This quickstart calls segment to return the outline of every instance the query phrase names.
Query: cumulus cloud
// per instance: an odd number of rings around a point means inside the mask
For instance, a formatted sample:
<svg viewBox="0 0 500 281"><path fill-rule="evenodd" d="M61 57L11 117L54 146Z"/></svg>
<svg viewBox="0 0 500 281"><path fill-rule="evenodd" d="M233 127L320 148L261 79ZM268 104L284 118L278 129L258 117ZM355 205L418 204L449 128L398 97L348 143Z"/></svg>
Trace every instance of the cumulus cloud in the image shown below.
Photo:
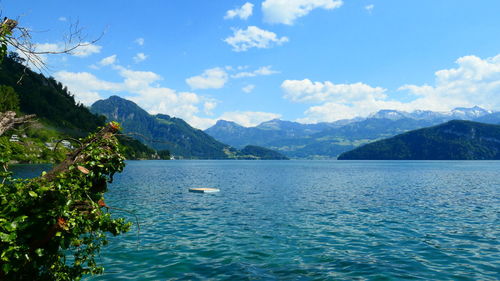
<svg viewBox="0 0 500 281"><path fill-rule="evenodd" d="M231 75L231 78L241 78L246 77L265 76L279 73L278 71L272 70L272 66L263 66L251 72L246 71L242 72L234 73L236 74Z"/></svg>
<svg viewBox="0 0 500 281"><path fill-rule="evenodd" d="M137 53L133 58L133 60L137 63L141 62L147 59L148 56L143 53Z"/></svg>
<svg viewBox="0 0 500 281"><path fill-rule="evenodd" d="M193 89L218 89L223 87L228 80L228 74L223 68L219 67L209 69L205 70L201 75L191 77L186 79L186 83Z"/></svg>
<svg viewBox="0 0 500 281"><path fill-rule="evenodd" d="M113 55L106 57L99 61L99 65L104 66L115 64L117 57L116 53L115 55Z"/></svg>
<svg viewBox="0 0 500 281"><path fill-rule="evenodd" d="M440 70L435 73L435 85L404 85L398 88L396 93L400 94L407 93L414 98L405 102L392 98L387 95L388 90L380 87L374 87L362 83L348 84L335 84L331 82L313 82L309 79L299 80L285 80L281 85L285 98L295 102L308 103L316 103L305 111L305 117L296 121L308 123L313 123L323 121L329 122L359 116L365 116L382 109L391 109L407 111L421 110L448 111L456 107L466 107L479 106L487 109L500 110L500 100L498 96L500 92L500 55L490 58L482 59L476 56L463 56L456 61L457 67L449 69Z"/></svg>
<svg viewBox="0 0 500 281"><path fill-rule="evenodd" d="M140 46L143 46L145 42L145 39L143 38L138 38L133 41Z"/></svg>
<svg viewBox="0 0 500 281"><path fill-rule="evenodd" d="M290 40L286 36L279 37L273 32L264 30L259 28L255 26L248 26L246 30L242 29L233 29L233 36L228 37L224 41L233 47L233 51L239 52L246 51L251 48L268 48L272 47L276 45L280 45Z"/></svg>
<svg viewBox="0 0 500 281"><path fill-rule="evenodd" d="M226 112L219 117L218 119L226 120L235 122L241 125L246 127L250 127L255 126L263 122L282 117L278 114L266 112L262 112L242 111L235 111L233 112Z"/></svg>
<svg viewBox="0 0 500 281"><path fill-rule="evenodd" d="M500 54L494 57L483 59L473 55L461 57L455 61L458 67L449 69L440 70L435 73L435 85L404 85L398 90L407 91L418 98L411 103L419 107L440 110L448 110L454 107L461 106L472 106L476 105L487 108L496 110L500 110Z"/></svg>
<svg viewBox="0 0 500 281"><path fill-rule="evenodd" d="M324 102L329 101L344 102L363 99L370 97L381 99L386 97L384 93L386 89L379 87L372 87L364 83L346 84L335 84L329 81L323 82L313 82L307 78L303 80L285 80L280 87L285 91L285 98L295 102Z"/></svg>
<svg viewBox="0 0 500 281"><path fill-rule="evenodd" d="M119 71L119 73L124 79L123 84L127 91L137 93L144 89L149 88L159 88L158 84L154 83L162 79L160 75L150 71L137 71L133 70L120 66L115 66L115 69Z"/></svg>
<svg viewBox="0 0 500 281"><path fill-rule="evenodd" d="M319 8L329 10L339 8L344 3L340 0L265 0L262 4L262 11L264 15L264 21L271 23L278 23L292 25L296 19L305 16L314 9L318 9Z"/></svg>
<svg viewBox="0 0 500 281"><path fill-rule="evenodd" d="M76 101L80 102L86 105L90 105L97 100L101 98L100 91L105 91L116 92L122 89L121 85L118 83L109 82L101 80L92 74L87 72L76 72L61 71L54 73L54 77L61 82L67 86L70 91L74 96Z"/></svg>
<svg viewBox="0 0 500 281"><path fill-rule="evenodd" d="M246 93L250 93L254 90L255 86L256 85L250 84L242 88L242 91Z"/></svg>
<svg viewBox="0 0 500 281"><path fill-rule="evenodd" d="M245 20L249 18L252 15L253 11L253 6L255 6L251 3L247 2L241 7L236 9L230 10L227 11L225 17L224 15L224 19L232 19L236 17L238 17L241 19Z"/></svg>
<svg viewBox="0 0 500 281"><path fill-rule="evenodd" d="M217 105L217 102L216 102L212 100L207 100L209 101L205 101L203 107L204 107L204 111L206 115L213 115L213 111Z"/></svg>

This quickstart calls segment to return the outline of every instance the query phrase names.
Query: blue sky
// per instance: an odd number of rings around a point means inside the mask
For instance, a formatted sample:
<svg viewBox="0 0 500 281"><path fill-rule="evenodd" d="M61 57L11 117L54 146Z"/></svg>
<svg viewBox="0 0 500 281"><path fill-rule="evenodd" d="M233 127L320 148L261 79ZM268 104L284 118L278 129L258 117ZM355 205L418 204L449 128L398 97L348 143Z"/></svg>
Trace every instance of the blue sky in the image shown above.
<svg viewBox="0 0 500 281"><path fill-rule="evenodd" d="M59 50L72 23L79 22L87 41L103 35L99 41L76 50L72 55L52 55L43 57L49 68L46 72L67 85L78 100L87 105L98 99L118 95L134 101L151 113L163 113L183 118L193 126L204 129L212 125L219 119L232 120L248 127L273 118L310 123L330 121L367 115L381 109L446 111L455 107L478 105L491 110L500 110L500 0L471 1L459 0L263 0L241 1L237 0L101 1L47 1L3 0L0 4L4 16L19 19L20 25L31 29L37 50Z"/></svg>

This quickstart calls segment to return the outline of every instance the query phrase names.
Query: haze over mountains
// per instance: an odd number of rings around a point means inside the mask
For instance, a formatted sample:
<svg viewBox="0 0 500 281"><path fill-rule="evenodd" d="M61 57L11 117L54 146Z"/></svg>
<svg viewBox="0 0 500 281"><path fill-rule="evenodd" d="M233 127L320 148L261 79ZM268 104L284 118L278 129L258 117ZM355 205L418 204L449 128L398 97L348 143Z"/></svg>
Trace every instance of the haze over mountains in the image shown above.
<svg viewBox="0 0 500 281"><path fill-rule="evenodd" d="M205 132L220 141L236 147L242 147L250 144L262 146L281 152L291 158L334 158L343 152L350 150L361 145L416 129L432 126L452 120L472 120L485 123L500 124L500 113L492 112L476 106L471 108L456 108L448 112L438 112L419 110L412 113L393 110L382 110L375 113L366 118L358 118L330 123L304 124L289 121L273 120L265 122L255 127L243 127L233 122L221 120L209 128Z"/></svg>

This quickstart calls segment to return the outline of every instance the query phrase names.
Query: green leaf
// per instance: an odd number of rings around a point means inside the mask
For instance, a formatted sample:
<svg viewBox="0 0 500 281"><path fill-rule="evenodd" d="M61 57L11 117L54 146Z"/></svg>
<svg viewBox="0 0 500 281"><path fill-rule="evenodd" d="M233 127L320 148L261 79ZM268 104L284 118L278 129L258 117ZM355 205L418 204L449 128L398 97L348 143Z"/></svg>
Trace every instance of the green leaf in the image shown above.
<svg viewBox="0 0 500 281"><path fill-rule="evenodd" d="M10 236L8 234L0 232L0 240L3 242L9 242L10 240Z"/></svg>
<svg viewBox="0 0 500 281"><path fill-rule="evenodd" d="M33 191L30 191L28 192L31 197L38 197L38 194Z"/></svg>

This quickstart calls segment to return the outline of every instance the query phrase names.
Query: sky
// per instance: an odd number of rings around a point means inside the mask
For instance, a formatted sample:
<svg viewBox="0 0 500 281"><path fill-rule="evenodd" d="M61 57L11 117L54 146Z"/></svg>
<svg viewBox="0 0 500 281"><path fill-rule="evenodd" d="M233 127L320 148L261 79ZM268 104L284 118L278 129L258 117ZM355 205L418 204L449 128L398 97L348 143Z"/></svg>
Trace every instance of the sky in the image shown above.
<svg viewBox="0 0 500 281"><path fill-rule="evenodd" d="M18 19L19 25L31 30L32 40L38 51L57 51L63 49L71 29L76 25L82 29L81 42L97 41L74 50L72 54L42 56L48 68L43 72L64 83L79 102L88 105L115 94L133 101L152 114L161 113L182 118L196 128L206 129L220 119L234 121L245 126L254 126L264 121L277 118L305 123L330 122L342 119L367 116L381 109L446 111L456 107L479 106L496 112L500 108L500 0L270 0L137 0L73 1L51 0L1 0L0 5L3 16Z"/></svg>

